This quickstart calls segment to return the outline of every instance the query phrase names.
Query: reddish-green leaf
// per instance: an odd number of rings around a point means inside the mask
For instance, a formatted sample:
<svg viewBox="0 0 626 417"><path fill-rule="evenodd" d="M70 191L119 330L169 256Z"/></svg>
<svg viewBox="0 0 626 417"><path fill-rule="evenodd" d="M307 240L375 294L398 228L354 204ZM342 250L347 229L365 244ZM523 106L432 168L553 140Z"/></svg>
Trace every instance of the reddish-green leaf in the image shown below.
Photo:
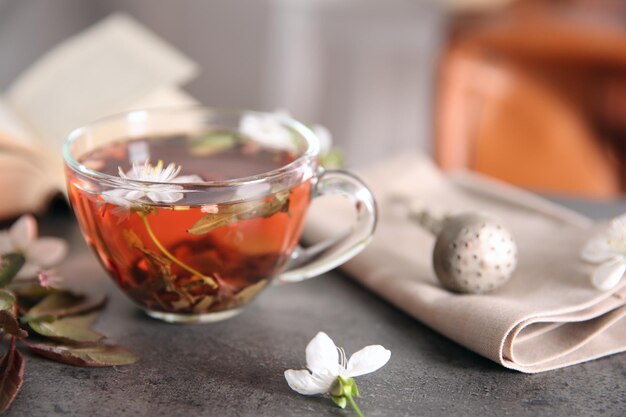
<svg viewBox="0 0 626 417"><path fill-rule="evenodd" d="M40 302L28 311L26 315L22 317L22 322L29 322L35 320L51 320L57 318L89 312L103 307L106 301L106 297L102 296L94 297L79 295L66 291L62 291L53 293L47 296Z"/></svg>
<svg viewBox="0 0 626 417"><path fill-rule="evenodd" d="M9 408L23 384L24 378L25 361L23 357L16 348L14 338L12 338L9 348L0 361L0 413L4 412Z"/></svg>
<svg viewBox="0 0 626 417"><path fill-rule="evenodd" d="M17 301L15 296L11 291L4 289L0 289L0 310L7 310L12 309L16 302Z"/></svg>
<svg viewBox="0 0 626 417"><path fill-rule="evenodd" d="M28 336L27 332L20 328L19 322L16 317L12 309L10 310L0 310L0 326L4 331L5 333L10 334L19 338L24 338Z"/></svg>
<svg viewBox="0 0 626 417"><path fill-rule="evenodd" d="M60 291L53 288L47 288L42 286L37 283L34 283L30 281L22 281L18 280L12 282L9 288L18 298L22 298L27 299L32 302L37 301L52 293Z"/></svg>
<svg viewBox="0 0 626 417"><path fill-rule="evenodd" d="M44 343L35 344L27 342L27 346L34 352L40 355L56 361L76 366L91 367L101 367L127 365L135 363L138 359L137 355L120 346L96 343L82 346L59 345Z"/></svg>
<svg viewBox="0 0 626 417"><path fill-rule="evenodd" d="M10 253L1 256L0 267L0 287L4 287L10 283L25 263L25 259L23 255L16 253Z"/></svg>
<svg viewBox="0 0 626 417"><path fill-rule="evenodd" d="M87 315L62 318L53 321L35 320L29 322L30 327L37 333L43 336L52 338L64 342L76 342L80 343L89 342L97 342L103 339L105 336L95 331L90 328L97 317L97 313L93 313Z"/></svg>

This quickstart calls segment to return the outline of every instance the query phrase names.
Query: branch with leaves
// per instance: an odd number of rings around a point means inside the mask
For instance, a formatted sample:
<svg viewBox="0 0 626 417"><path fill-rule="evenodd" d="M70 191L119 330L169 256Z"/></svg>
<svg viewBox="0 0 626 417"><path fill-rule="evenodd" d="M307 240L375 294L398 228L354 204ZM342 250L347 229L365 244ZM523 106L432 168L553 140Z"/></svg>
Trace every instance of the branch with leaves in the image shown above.
<svg viewBox="0 0 626 417"><path fill-rule="evenodd" d="M75 366L100 367L134 364L138 359L137 355L120 346L103 343L105 336L92 329L98 313L105 306L106 298L79 294L62 288L62 279L51 269L63 260L67 252L66 244L62 239L37 237L37 223L32 216L24 215L7 231L0 232L0 340L9 338L8 349L0 360L0 412L6 411L17 395L24 381L25 359L17 346L28 348L31 352L55 361Z"/></svg>

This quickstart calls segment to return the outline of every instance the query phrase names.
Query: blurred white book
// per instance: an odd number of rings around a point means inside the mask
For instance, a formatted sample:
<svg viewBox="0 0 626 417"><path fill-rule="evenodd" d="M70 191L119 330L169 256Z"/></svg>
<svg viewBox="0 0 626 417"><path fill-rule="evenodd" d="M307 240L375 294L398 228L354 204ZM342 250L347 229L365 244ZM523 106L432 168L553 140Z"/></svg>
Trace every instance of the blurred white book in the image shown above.
<svg viewBox="0 0 626 417"><path fill-rule="evenodd" d="M0 219L13 217L25 212L39 212L45 208L52 197L65 189L62 153L63 142L71 130L108 115L132 109L195 104L195 100L180 88L197 74L196 64L129 16L122 14L114 14L77 35L66 40L45 54L18 78L0 98Z"/></svg>

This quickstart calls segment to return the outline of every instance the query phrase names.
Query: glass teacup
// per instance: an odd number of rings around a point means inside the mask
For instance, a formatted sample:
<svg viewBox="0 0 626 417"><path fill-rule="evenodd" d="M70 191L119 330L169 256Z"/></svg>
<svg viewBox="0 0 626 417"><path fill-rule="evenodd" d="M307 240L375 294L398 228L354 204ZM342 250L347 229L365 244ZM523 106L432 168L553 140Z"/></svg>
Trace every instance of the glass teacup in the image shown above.
<svg viewBox="0 0 626 417"><path fill-rule="evenodd" d="M312 130L292 119L265 113L196 108L135 111L107 118L73 131L66 142L64 152L69 199L86 240L122 291L150 316L170 322L207 322L233 317L273 281L292 282L311 278L338 266L358 253L367 245L375 229L376 209L373 195L360 180L345 172L325 171L318 164L319 143ZM337 193L354 202L358 219L349 233L305 249L298 246L306 213L312 198Z"/></svg>

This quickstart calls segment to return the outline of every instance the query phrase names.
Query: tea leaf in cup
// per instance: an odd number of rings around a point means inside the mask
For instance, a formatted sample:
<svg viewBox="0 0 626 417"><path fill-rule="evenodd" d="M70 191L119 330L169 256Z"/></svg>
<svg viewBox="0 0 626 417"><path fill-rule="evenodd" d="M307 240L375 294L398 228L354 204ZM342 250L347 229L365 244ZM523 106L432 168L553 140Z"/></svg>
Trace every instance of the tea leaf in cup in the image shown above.
<svg viewBox="0 0 626 417"><path fill-rule="evenodd" d="M98 316L95 312L88 315L68 317L55 320L50 322L46 321L31 321L29 324L32 329L40 335L54 339L63 342L76 342L80 343L89 342L97 342L103 339L105 336L95 331L90 328Z"/></svg>
<svg viewBox="0 0 626 417"><path fill-rule="evenodd" d="M205 313L213 304L215 300L215 297L211 296L207 296L203 298L193 307L194 312L199 313Z"/></svg>
<svg viewBox="0 0 626 417"><path fill-rule="evenodd" d="M263 279L252 285L245 288L235 295L232 301L239 305L243 305L248 303L254 298L265 288L268 283L268 279Z"/></svg>
<svg viewBox="0 0 626 417"><path fill-rule="evenodd" d="M236 308L247 304L261 292L265 288L268 283L268 279L262 279L256 283L249 286L243 289L239 292L230 297L224 304L220 306L221 309L225 309Z"/></svg>
<svg viewBox="0 0 626 417"><path fill-rule="evenodd" d="M22 254L16 253L11 253L0 256L0 287L4 287L10 283L24 265L26 260Z"/></svg>
<svg viewBox="0 0 626 417"><path fill-rule="evenodd" d="M50 344L51 343L27 343L27 346L35 353L53 360L71 365L89 367L102 367L127 365L135 363L139 358L135 353L131 352L120 346L96 343L78 346Z"/></svg>
<svg viewBox="0 0 626 417"><path fill-rule="evenodd" d="M129 229L124 229L122 232L125 240L129 248L133 248L142 249L144 248L144 245L142 241L134 231Z"/></svg>
<svg viewBox="0 0 626 417"><path fill-rule="evenodd" d="M218 212L207 214L198 220L187 232L195 235L202 235L208 233L217 228L229 225L237 221L246 220L256 218L268 218L280 212L288 212L289 208L289 192L276 193L270 200L262 200L250 201L220 206Z"/></svg>
<svg viewBox="0 0 626 417"><path fill-rule="evenodd" d="M24 381L25 359L16 348L15 343L15 339L12 339L9 348L0 361L0 413L5 412L10 406L20 389Z"/></svg>
<svg viewBox="0 0 626 417"><path fill-rule="evenodd" d="M237 138L235 133L226 131L215 131L217 132L212 132L205 135L199 139L192 139L190 147L190 153L195 156L208 156L215 155L234 147L237 142Z"/></svg>
<svg viewBox="0 0 626 417"><path fill-rule="evenodd" d="M93 296L79 295L66 291L55 292L47 296L41 301L29 310L27 314L21 318L22 322L29 322L35 320L47 320L84 313L102 308L106 302L106 297L102 296Z"/></svg>

